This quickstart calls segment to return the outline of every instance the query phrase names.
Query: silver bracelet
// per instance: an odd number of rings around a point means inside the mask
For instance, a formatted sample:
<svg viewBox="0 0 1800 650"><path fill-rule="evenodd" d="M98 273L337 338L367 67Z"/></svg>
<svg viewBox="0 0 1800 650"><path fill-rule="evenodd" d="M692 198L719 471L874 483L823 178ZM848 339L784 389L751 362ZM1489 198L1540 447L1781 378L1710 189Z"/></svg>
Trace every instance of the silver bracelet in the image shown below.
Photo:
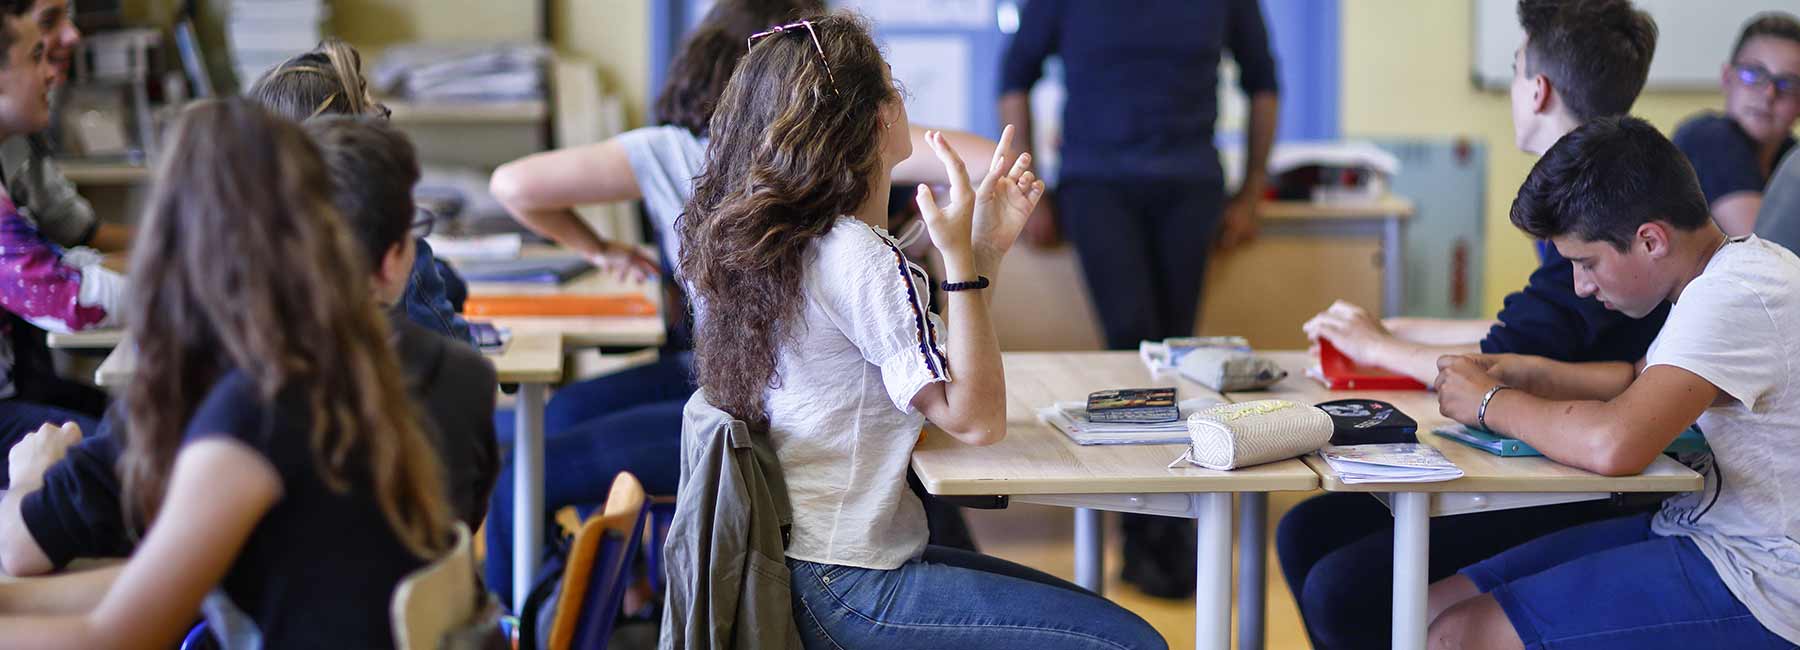
<svg viewBox="0 0 1800 650"><path fill-rule="evenodd" d="M1491 399L1500 391L1513 388L1507 385L1501 384L1495 386L1488 390L1482 399L1478 409L1477 418L1479 427L1485 430L1489 430L1485 422L1485 416Z"/></svg>

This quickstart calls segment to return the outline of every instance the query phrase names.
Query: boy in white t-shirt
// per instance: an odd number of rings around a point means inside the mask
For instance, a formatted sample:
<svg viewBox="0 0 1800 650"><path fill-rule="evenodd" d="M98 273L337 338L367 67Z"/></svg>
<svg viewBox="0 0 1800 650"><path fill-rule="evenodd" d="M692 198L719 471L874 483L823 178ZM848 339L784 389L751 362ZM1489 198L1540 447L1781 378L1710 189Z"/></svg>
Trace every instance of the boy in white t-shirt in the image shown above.
<svg viewBox="0 0 1800 650"><path fill-rule="evenodd" d="M1642 362L1572 364L1514 355L1446 356L1436 385L1444 415L1520 438L1559 462L1607 475L1635 475L1648 466L1687 424L1698 421L1713 451L1697 463L1706 477L1705 490L1667 500L1660 512L1572 528L1512 549L1431 586L1431 647L1484 648L1560 647L1787 648L1800 641L1800 497L1800 410L1800 340L1800 259L1786 249L1753 236L1729 240L1712 220L1692 169L1679 151L1651 125L1634 117L1593 120L1557 142L1534 167L1514 203L1510 218L1523 232L1549 241L1575 265L1575 290L1637 319L1666 301L1674 303L1667 322Z"/></svg>

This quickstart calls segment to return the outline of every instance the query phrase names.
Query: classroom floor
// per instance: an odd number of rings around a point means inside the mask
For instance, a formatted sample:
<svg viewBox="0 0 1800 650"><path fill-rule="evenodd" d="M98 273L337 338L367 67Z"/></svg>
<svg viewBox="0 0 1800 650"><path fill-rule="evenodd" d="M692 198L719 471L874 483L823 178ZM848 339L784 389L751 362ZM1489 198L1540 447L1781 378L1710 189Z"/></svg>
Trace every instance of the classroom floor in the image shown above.
<svg viewBox="0 0 1800 650"><path fill-rule="evenodd" d="M978 544L983 552L1042 570L1065 579L1073 579L1073 509L1019 504L1003 510L966 510ZM1194 648L1194 599L1175 601L1149 597L1117 579L1119 570L1117 515L1108 513L1105 595L1151 622L1173 649ZM1264 550L1268 561L1266 599L1266 649L1271 650L1302 650L1310 648L1295 604L1282 578L1272 545ZM1273 530L1281 515L1311 493L1272 493L1269 500L1269 540L1273 540ZM1236 640L1234 611L1233 645Z"/></svg>

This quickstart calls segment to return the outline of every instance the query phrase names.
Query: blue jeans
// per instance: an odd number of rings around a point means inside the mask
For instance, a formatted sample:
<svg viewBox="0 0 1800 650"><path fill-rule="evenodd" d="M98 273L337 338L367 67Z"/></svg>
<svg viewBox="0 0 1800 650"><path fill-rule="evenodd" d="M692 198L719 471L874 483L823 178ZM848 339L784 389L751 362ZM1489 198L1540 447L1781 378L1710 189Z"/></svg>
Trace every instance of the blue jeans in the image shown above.
<svg viewBox="0 0 1800 650"><path fill-rule="evenodd" d="M923 557L892 570L875 570L788 559L796 621L806 650L912 648L982 648L986 650L1129 649L1164 649L1168 645L1146 621L1114 603L1047 574L989 556L939 547L927 547Z"/></svg>
<svg viewBox="0 0 1800 650"><path fill-rule="evenodd" d="M1689 538L1657 536L1650 528L1651 515L1645 514L1580 526L1540 538L1461 570L1479 589L1497 600L1527 649L1552 648L1637 649L1642 648L1795 648L1760 624L1725 585L1710 562Z"/></svg>
<svg viewBox="0 0 1800 650"><path fill-rule="evenodd" d="M554 434L596 418L644 404L687 400L696 389L693 381L692 352L665 353L656 361L579 382L559 388L545 406L544 431Z"/></svg>
<svg viewBox="0 0 1800 650"><path fill-rule="evenodd" d="M545 442L544 512L540 516L547 517L565 505L586 511L603 504L619 471L632 471L650 495L676 495L680 470L681 417L685 401L672 401L633 407L584 422L578 426L549 435ZM485 574L489 588L499 595L502 602L512 603L511 590L514 464L510 458L505 462L491 498L486 528Z"/></svg>

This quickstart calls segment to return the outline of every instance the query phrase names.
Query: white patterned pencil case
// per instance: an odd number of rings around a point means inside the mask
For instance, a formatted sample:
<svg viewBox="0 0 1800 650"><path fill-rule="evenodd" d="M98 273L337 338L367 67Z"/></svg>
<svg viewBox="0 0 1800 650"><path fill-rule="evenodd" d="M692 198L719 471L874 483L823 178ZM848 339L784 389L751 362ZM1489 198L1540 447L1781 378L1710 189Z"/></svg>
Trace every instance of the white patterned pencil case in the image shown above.
<svg viewBox="0 0 1800 650"><path fill-rule="evenodd" d="M1223 405L1194 413L1187 419L1190 441L1188 449L1170 467L1186 462L1213 470L1229 470L1293 458L1315 451L1328 444L1333 432L1333 421L1327 413L1317 407L1279 399Z"/></svg>

